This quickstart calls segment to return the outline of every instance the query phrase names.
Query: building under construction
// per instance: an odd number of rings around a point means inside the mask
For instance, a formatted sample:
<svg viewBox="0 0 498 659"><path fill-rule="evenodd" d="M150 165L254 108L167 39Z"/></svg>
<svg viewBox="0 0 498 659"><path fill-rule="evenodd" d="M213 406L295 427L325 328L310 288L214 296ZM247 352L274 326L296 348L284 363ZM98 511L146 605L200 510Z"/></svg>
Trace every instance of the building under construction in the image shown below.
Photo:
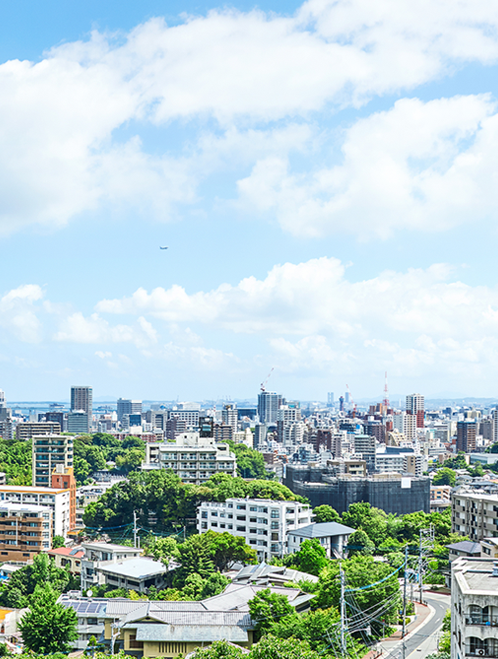
<svg viewBox="0 0 498 659"><path fill-rule="evenodd" d="M340 514L346 511L352 503L366 502L389 513L401 515L417 511L430 512L430 479L426 477L417 477L394 473L373 475L365 477L347 475L335 476L333 471L324 465L314 463L306 465L287 465L283 483L296 494L307 498L313 508L322 504L330 505Z"/></svg>

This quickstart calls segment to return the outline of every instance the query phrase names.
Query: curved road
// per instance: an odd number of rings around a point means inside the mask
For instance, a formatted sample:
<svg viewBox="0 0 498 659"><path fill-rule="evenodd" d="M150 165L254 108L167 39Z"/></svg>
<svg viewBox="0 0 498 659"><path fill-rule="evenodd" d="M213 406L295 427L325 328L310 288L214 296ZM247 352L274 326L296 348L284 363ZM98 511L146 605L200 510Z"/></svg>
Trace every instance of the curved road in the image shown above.
<svg viewBox="0 0 498 659"><path fill-rule="evenodd" d="M405 659L423 659L428 655L436 652L438 640L440 633L443 620L446 611L450 606L450 596L430 593L424 593L424 601L429 604L435 611L433 617L419 629L416 629L410 637L405 640ZM398 640L396 644L382 643L385 653L386 659L402 659L403 655L402 643Z"/></svg>

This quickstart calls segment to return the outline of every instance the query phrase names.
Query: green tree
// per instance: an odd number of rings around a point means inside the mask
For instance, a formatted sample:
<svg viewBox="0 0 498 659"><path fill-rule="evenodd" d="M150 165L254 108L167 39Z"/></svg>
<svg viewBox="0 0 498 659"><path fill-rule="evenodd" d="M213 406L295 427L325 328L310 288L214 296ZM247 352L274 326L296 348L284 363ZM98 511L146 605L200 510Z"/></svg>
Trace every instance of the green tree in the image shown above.
<svg viewBox="0 0 498 659"><path fill-rule="evenodd" d="M249 609L252 620L256 622L255 630L261 634L267 633L275 619L279 619L294 612L295 611L285 595L274 593L268 588L260 591L249 601Z"/></svg>
<svg viewBox="0 0 498 659"><path fill-rule="evenodd" d="M327 609L308 612L303 614L299 614L295 612L280 619L273 621L269 630L270 634L280 639L293 638L308 642L311 649L319 653L325 653L330 646L329 631L337 626L340 616L338 610L334 608Z"/></svg>
<svg viewBox="0 0 498 659"><path fill-rule="evenodd" d="M210 555L208 543L203 535L193 535L186 541L178 546L178 555L181 566L175 570L173 584L175 588L183 588L188 577L192 574L197 574L206 579L214 570L214 566Z"/></svg>
<svg viewBox="0 0 498 659"><path fill-rule="evenodd" d="M22 634L24 643L30 651L41 654L46 654L58 652L69 652L72 643L78 636L76 631L77 621L76 612L70 607L66 607L57 603L58 593L48 584L36 586L29 611L25 613L19 624L19 628Z"/></svg>
<svg viewBox="0 0 498 659"><path fill-rule="evenodd" d="M249 447L245 444L237 444L231 441L227 442L234 453L235 453L237 465L237 474L243 478L262 479L267 477L266 467L263 456L261 453Z"/></svg>
<svg viewBox="0 0 498 659"><path fill-rule="evenodd" d="M209 647L203 648L197 648L194 652L194 659L241 659L247 656L241 649L231 644L225 640L220 641L213 642Z"/></svg>
<svg viewBox="0 0 498 659"><path fill-rule="evenodd" d="M126 473L139 469L145 458L145 446L129 448L123 455L118 455L116 458L116 466L122 471Z"/></svg>
<svg viewBox="0 0 498 659"><path fill-rule="evenodd" d="M145 552L146 554L151 556L157 561L162 561L168 566L170 559L178 556L178 544L174 537L153 537L153 541L146 547Z"/></svg>
<svg viewBox="0 0 498 659"><path fill-rule="evenodd" d="M275 638L274 636L269 635L263 637L258 643L251 648L248 659L323 659L320 655L312 650L306 641L299 641L294 638L284 639Z"/></svg>
<svg viewBox="0 0 498 659"><path fill-rule="evenodd" d="M347 545L348 557L352 557L356 554L373 554L375 550L375 546L365 531L360 528L349 536Z"/></svg>
<svg viewBox="0 0 498 659"><path fill-rule="evenodd" d="M206 599L217 595L223 592L224 590L230 582L230 580L219 572L214 572L206 579L201 595L200 599Z"/></svg>
<svg viewBox="0 0 498 659"><path fill-rule="evenodd" d="M375 546L380 546L387 536L388 520L387 514L382 510L372 507L369 503L363 502L358 502L350 505L347 511L343 513L342 520L344 524L355 529L363 529Z"/></svg>
<svg viewBox="0 0 498 659"><path fill-rule="evenodd" d="M209 553L216 568L222 572L226 570L236 562L253 564L257 562L257 555L255 550L245 543L245 538L234 536L227 532L219 533L208 531L204 536L209 548Z"/></svg>
<svg viewBox="0 0 498 659"><path fill-rule="evenodd" d="M318 539L314 538L304 540L300 546L299 551L289 555L287 559L291 565L304 572L317 576L323 568L327 566L328 560L325 549L321 545Z"/></svg>
<svg viewBox="0 0 498 659"><path fill-rule="evenodd" d="M58 535L54 535L53 537L52 544L52 548L54 549L58 548L65 547L65 540L63 536Z"/></svg>
<svg viewBox="0 0 498 659"><path fill-rule="evenodd" d="M443 467L437 471L432 481L432 485L449 485L454 488L456 479L456 474L454 470L448 467Z"/></svg>
<svg viewBox="0 0 498 659"><path fill-rule="evenodd" d="M316 523L335 522L341 523L341 518L335 509L328 505L322 505L317 507L313 509L314 520Z"/></svg>

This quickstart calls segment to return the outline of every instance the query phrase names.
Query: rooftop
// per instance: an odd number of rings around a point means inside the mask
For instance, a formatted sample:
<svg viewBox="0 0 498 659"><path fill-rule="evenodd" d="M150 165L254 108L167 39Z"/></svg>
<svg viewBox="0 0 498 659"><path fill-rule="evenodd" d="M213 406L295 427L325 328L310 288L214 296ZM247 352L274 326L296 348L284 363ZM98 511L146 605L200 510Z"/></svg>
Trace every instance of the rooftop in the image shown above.
<svg viewBox="0 0 498 659"><path fill-rule="evenodd" d="M57 494L62 492L66 492L69 490L66 488L52 488L37 486L28 486L6 485L0 485L0 492L38 493L43 494Z"/></svg>
<svg viewBox="0 0 498 659"><path fill-rule="evenodd" d="M74 556L78 558L82 557L84 553L84 549L80 546L75 547L61 547L54 549L49 550L48 553L50 555Z"/></svg>
<svg viewBox="0 0 498 659"><path fill-rule="evenodd" d="M446 546L446 548L456 551L464 552L469 554L473 554L480 557L481 551L481 545L478 543L470 541L462 541L455 543Z"/></svg>
<svg viewBox="0 0 498 659"><path fill-rule="evenodd" d="M493 568L495 561L492 559L470 558L461 557L453 561L452 566L453 577L457 582L462 593L467 594L477 593L482 595L498 597L498 576L493 576Z"/></svg>
<svg viewBox="0 0 498 659"><path fill-rule="evenodd" d="M102 572L115 574L125 577L129 577L140 580L159 574L162 574L168 571L164 564L144 557L137 557L123 562L106 564L100 568Z"/></svg>
<svg viewBox="0 0 498 659"><path fill-rule="evenodd" d="M84 548L113 552L136 553L136 552L140 553L142 550L135 548L111 543L101 542L85 542L80 545Z"/></svg>
<svg viewBox="0 0 498 659"><path fill-rule="evenodd" d="M335 522L327 522L325 523L316 523L293 530L289 531L288 535L294 535L307 538L316 538L327 537L354 533L354 529Z"/></svg>

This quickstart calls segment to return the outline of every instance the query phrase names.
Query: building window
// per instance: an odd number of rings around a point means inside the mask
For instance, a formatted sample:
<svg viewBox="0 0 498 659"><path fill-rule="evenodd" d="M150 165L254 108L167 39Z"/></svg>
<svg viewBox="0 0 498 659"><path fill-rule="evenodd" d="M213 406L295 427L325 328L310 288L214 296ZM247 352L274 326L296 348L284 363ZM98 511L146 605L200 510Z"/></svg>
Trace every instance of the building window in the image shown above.
<svg viewBox="0 0 498 659"><path fill-rule="evenodd" d="M237 526L236 529L237 531L242 532L246 532L246 527L244 526Z"/></svg>

